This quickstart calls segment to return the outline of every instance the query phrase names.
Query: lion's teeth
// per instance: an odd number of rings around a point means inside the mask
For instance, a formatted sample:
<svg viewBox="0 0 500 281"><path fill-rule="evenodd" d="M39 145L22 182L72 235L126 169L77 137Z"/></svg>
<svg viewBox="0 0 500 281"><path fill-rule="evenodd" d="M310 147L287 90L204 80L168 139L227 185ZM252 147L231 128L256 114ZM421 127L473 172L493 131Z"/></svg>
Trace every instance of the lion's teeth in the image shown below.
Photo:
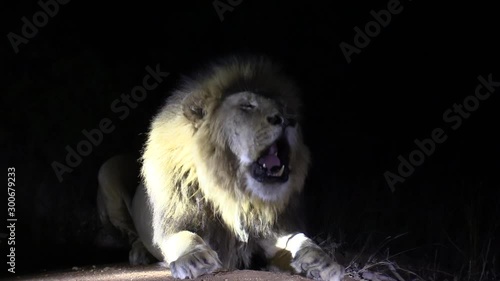
<svg viewBox="0 0 500 281"><path fill-rule="evenodd" d="M263 168L266 168L266 164L264 162L263 164Z"/></svg>
<svg viewBox="0 0 500 281"><path fill-rule="evenodd" d="M285 166L283 165L280 170L276 173L276 176L281 177L284 171Z"/></svg>

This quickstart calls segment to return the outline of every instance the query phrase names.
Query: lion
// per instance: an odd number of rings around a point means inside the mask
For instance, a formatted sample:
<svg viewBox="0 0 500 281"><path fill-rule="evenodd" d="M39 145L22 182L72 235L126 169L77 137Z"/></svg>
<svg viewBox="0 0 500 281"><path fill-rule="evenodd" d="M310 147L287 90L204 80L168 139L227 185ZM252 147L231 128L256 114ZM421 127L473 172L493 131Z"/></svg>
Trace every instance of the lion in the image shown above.
<svg viewBox="0 0 500 281"><path fill-rule="evenodd" d="M119 165L126 166L124 157L111 159L101 167L99 174L99 197L101 217L126 233L132 244L129 259L132 264L150 263L155 259L162 261L176 278L193 278L222 270L254 268L256 261L262 260L270 268L275 267L318 280L339 281L344 274L344 268L304 234L303 220L300 210L300 197L310 165L310 153L301 134L300 94L297 87L278 65L265 56L232 56L211 64L203 71L190 78L186 78L179 88L174 91L152 121L140 159L141 182L135 193L130 191L130 182L118 179Z"/></svg>

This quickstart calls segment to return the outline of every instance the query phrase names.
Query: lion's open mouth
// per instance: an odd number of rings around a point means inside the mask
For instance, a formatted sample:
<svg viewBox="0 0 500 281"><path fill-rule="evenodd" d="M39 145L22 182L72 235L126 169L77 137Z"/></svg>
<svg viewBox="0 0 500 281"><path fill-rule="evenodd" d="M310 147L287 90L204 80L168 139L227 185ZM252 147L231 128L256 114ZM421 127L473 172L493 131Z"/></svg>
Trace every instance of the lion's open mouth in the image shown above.
<svg viewBox="0 0 500 281"><path fill-rule="evenodd" d="M253 163L252 168L252 175L257 181L265 183L284 182L288 180L290 170L289 165L289 157L290 149L286 139L280 138L264 151L258 159Z"/></svg>

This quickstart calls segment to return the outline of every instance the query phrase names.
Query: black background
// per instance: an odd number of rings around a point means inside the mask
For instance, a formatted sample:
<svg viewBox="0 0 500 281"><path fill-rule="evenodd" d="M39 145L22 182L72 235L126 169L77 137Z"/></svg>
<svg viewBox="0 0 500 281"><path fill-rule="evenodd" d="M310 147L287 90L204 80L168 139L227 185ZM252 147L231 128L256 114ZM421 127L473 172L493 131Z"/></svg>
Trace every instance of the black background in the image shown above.
<svg viewBox="0 0 500 281"><path fill-rule="evenodd" d="M409 250L406 254L423 267L433 263L457 276L463 276L464 266L470 263L476 273L486 261L488 269L494 270L493 257L498 260L499 172L499 88L454 131L443 119L443 113L475 92L479 75L500 81L498 11L489 3L437 3L429 1L401 1L402 10L348 63L339 46L342 41L353 45L355 26L362 28L372 19L369 11L386 9L388 1L336 3L244 0L220 19L211 1L131 2L101 3L73 0L60 8L57 14L15 53L7 37L9 31L21 35L22 17L30 18L42 8L34 1L14 1L2 9L1 76L2 129L1 133L2 169L16 167L16 268L19 273L127 260L126 250L106 244L97 218L95 204L96 176L99 165L109 157L122 152L138 151L142 146L149 121L182 75L189 74L201 64L221 55L242 51L265 53L281 63L302 89L305 107L304 136L313 153L313 163L306 192L311 237L333 237L345 251L357 251L366 242L371 247L377 246L385 237L408 233L387 246L392 253ZM443 128L448 137L421 166L392 192L383 176L386 171L397 172L399 154L406 158L416 147L413 140L431 137L432 129ZM110 118L116 127L71 173L65 173L60 183L50 165L55 161L64 164L67 144L74 148L83 139L82 130L96 129L103 118ZM122 120L109 108L113 101L142 82L146 67L158 65L170 75ZM5 238L1 238L1 260L6 260Z"/></svg>

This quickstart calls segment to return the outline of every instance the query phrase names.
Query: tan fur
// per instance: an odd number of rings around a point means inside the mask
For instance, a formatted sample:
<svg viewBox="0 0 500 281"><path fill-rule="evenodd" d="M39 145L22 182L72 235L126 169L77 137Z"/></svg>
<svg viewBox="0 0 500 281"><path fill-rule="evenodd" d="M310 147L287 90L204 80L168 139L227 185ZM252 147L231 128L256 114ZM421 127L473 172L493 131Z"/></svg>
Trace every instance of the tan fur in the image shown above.
<svg viewBox="0 0 500 281"><path fill-rule="evenodd" d="M140 235L130 253L131 264L147 263L147 251L158 259L167 262L175 278L193 278L222 269L250 268L254 256L265 258L268 264L297 272L318 280L339 281L344 270L302 233L301 213L298 207L310 160L309 151L302 138L299 94L293 82L283 74L281 70L264 57L232 57L209 67L205 72L185 81L184 85L173 93L152 121L141 159L143 183L135 193L129 214L116 212L114 220L121 221L133 217L135 232ZM269 148L280 146L280 167L272 163L268 170L259 161L273 154ZM126 186L102 185L101 189L110 194L123 194ZM285 177L276 178L271 168L286 167ZM104 201L108 209L119 209L119 199Z"/></svg>

